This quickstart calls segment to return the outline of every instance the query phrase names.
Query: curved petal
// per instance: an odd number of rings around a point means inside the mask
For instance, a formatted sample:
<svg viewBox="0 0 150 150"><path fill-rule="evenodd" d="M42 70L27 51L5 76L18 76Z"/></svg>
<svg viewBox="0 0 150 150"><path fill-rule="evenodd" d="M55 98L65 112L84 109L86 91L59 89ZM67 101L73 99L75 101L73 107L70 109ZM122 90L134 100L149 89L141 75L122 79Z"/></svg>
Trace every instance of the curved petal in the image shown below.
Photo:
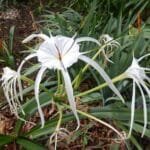
<svg viewBox="0 0 150 150"><path fill-rule="evenodd" d="M103 69L103 68L100 67L96 62L89 58L83 55L80 55L79 58L80 59L85 62L92 66L95 70L96 69L103 78L107 83L108 85L112 90L122 101L124 104L124 100L117 88L116 88L109 77Z"/></svg>
<svg viewBox="0 0 150 150"><path fill-rule="evenodd" d="M138 59L137 61L140 62L141 61L146 57L150 56L150 53L149 53L147 54L146 54Z"/></svg>
<svg viewBox="0 0 150 150"><path fill-rule="evenodd" d="M19 66L17 70L18 73L20 74L22 68L25 62L32 58L37 56L37 54L35 53L33 53L29 55L23 59L23 60Z"/></svg>
<svg viewBox="0 0 150 150"><path fill-rule="evenodd" d="M150 71L150 68L146 68L142 67L140 68L146 71Z"/></svg>
<svg viewBox="0 0 150 150"><path fill-rule="evenodd" d="M78 126L77 127L76 129L77 131L80 126L80 121L77 113L75 99L73 95L73 90L71 82L71 80L67 71L66 69L66 71L62 70L61 69L62 72L65 84L65 87L67 95L69 102L69 103L74 114L76 118Z"/></svg>
<svg viewBox="0 0 150 150"><path fill-rule="evenodd" d="M23 88L22 87L20 76L20 73L23 66L25 62L34 57L38 55L36 53L32 53L34 54L31 54L24 58L24 59L19 66L17 70L18 76L17 80L18 82L19 91L20 99L23 100L22 91Z"/></svg>
<svg viewBox="0 0 150 150"><path fill-rule="evenodd" d="M10 98L13 109L12 111L17 115L15 116L18 116L17 103L15 102L13 90L13 81L14 83L13 79L11 82L10 80L10 86L9 84L10 89L9 87Z"/></svg>
<svg viewBox="0 0 150 150"><path fill-rule="evenodd" d="M149 88L145 85L144 81L140 79L138 79L139 82L143 87L147 93L150 99L150 92Z"/></svg>
<svg viewBox="0 0 150 150"><path fill-rule="evenodd" d="M10 93L11 89L10 90L11 86L10 86L12 81L10 81L4 85L3 86L4 94L9 105L11 112L13 112L13 106L11 101L11 97Z"/></svg>
<svg viewBox="0 0 150 150"><path fill-rule="evenodd" d="M13 84L13 88L14 98L16 102L18 105L18 106L21 110L23 114L24 116L25 114L25 113L20 102L18 98L18 96L16 88L17 86L16 85L17 79L14 79Z"/></svg>
<svg viewBox="0 0 150 150"><path fill-rule="evenodd" d="M39 34L32 34L23 40L22 43L26 43L30 41L34 38L36 37L41 38L44 40L49 40L49 37L46 35L41 33Z"/></svg>
<svg viewBox="0 0 150 150"><path fill-rule="evenodd" d="M147 108L145 96L141 86L138 81L135 80L136 83L139 88L140 91L142 96L143 102L144 116L144 126L142 134L142 138L144 135L146 130L147 124L147 119L148 121L147 116Z"/></svg>
<svg viewBox="0 0 150 150"><path fill-rule="evenodd" d="M128 136L129 139L130 137L132 132L134 120L135 106L135 91L136 93L135 89L136 91L135 86L135 82L133 79L133 91L132 96L131 109L131 117L130 128Z"/></svg>
<svg viewBox="0 0 150 150"><path fill-rule="evenodd" d="M103 48L102 52L106 60L111 63L115 63L111 60L110 60L106 54L104 49Z"/></svg>
<svg viewBox="0 0 150 150"><path fill-rule="evenodd" d="M41 119L41 128L45 127L44 126L45 120L44 121L44 116L40 105L39 98L39 88L43 73L44 73L47 68L45 67L41 67L41 68L38 73L36 77L34 88L35 94L35 98L37 103L38 109L39 114Z"/></svg>
<svg viewBox="0 0 150 150"><path fill-rule="evenodd" d="M99 45L100 46L101 46L100 42L97 40L93 38L89 37L79 37L81 38L77 38L75 41L75 42L80 43L81 42L88 41L93 42Z"/></svg>

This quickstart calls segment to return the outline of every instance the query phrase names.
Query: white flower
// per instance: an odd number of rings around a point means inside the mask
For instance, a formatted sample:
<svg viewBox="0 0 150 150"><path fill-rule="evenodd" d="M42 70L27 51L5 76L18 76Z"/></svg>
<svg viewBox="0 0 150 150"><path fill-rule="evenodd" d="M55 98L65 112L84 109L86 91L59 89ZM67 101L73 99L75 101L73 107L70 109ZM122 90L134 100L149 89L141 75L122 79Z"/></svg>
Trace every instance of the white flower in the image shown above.
<svg viewBox="0 0 150 150"><path fill-rule="evenodd" d="M131 112L131 120L129 133L128 137L132 136L131 135L132 130L133 126L134 119L135 105L135 104L136 86L135 88L136 84L139 89L142 97L143 102L144 116L144 125L142 134L142 138L144 134L146 129L147 123L147 109L145 97L143 89L144 91L145 89L145 91L149 97L150 99L150 91L145 81L149 82L150 84L150 78L146 75L145 71L150 71L150 68L144 68L139 65L139 62L144 58L147 56L149 56L150 54L148 54L138 59L134 58L133 59L131 66L126 70L125 75L129 78L133 79L133 91L132 95Z"/></svg>
<svg viewBox="0 0 150 150"><path fill-rule="evenodd" d="M49 145L53 144L53 142L55 146L55 150L57 149L57 144L58 140L60 140L64 139L70 135L68 134L70 134L68 130L64 128L58 128L60 129L56 129L55 131L50 137L49 141Z"/></svg>
<svg viewBox="0 0 150 150"><path fill-rule="evenodd" d="M89 41L94 42L100 46L100 44L96 39L89 37L83 37L75 39L75 37L70 38L70 37L63 36L59 35L53 37L52 35L49 37L43 34L32 34L24 40L23 39L23 43L25 43L31 40L36 37L42 38L44 40L40 45L36 53L32 54L31 54L24 59L20 65L18 69L18 73L20 74L20 72L24 63L28 60L36 56L41 65L41 68L38 73L35 82L35 97L37 102L39 114L40 114L42 127L44 126L44 117L40 106L39 97L39 87L42 77L42 76L46 69L56 69L61 70L64 79L67 96L72 110L77 120L78 125L77 130L80 125L80 122L77 114L76 107L75 99L73 95L73 90L70 77L68 73L67 68L69 67L78 61L78 59L79 59L87 63L95 68L109 85L112 90L117 94L122 101L124 101L122 97L119 92L114 85L111 80L102 68L95 62L91 59L85 56L81 53L79 51L79 43L85 41Z"/></svg>
<svg viewBox="0 0 150 150"><path fill-rule="evenodd" d="M19 99L22 100L22 95L19 95L18 97L17 90L17 85L16 87L17 83L19 85L18 87L19 93L22 93L22 90L20 80L18 80L18 76L17 72L13 70L8 67L4 67L6 68L3 68L3 74L1 78L2 83L2 87L7 101L9 105L11 112L15 114L17 118L20 118L22 120L19 116L18 113L18 108L21 108L22 113L25 114L21 106Z"/></svg>
<svg viewBox="0 0 150 150"><path fill-rule="evenodd" d="M102 37L101 35L99 40L102 46L103 44L105 46L102 51L107 61L108 61L112 63L113 63L108 57L106 53L108 52L112 52L113 48L113 47L117 47L120 46L119 42L117 42L117 41L112 38L114 37L112 37L107 34L103 34Z"/></svg>
<svg viewBox="0 0 150 150"><path fill-rule="evenodd" d="M120 45L118 41L117 43L117 41L112 38L114 37L112 37L107 34L102 34L104 35L100 36L100 43L103 44L109 43L108 44L108 46L113 47L111 46L116 46L116 47Z"/></svg>

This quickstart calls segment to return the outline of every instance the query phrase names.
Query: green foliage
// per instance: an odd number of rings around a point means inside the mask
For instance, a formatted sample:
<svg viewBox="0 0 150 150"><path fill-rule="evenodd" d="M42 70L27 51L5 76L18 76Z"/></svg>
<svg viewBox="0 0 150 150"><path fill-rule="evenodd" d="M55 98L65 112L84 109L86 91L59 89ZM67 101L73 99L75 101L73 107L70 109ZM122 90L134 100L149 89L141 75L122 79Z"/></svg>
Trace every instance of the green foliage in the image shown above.
<svg viewBox="0 0 150 150"><path fill-rule="evenodd" d="M8 41L4 41L2 42L2 46L0 50L1 55L0 57L0 61L4 63L6 63L4 64L13 68L15 68L15 62L13 48L14 44L13 46L14 42L14 38L15 26L12 26L10 29L9 34Z"/></svg>

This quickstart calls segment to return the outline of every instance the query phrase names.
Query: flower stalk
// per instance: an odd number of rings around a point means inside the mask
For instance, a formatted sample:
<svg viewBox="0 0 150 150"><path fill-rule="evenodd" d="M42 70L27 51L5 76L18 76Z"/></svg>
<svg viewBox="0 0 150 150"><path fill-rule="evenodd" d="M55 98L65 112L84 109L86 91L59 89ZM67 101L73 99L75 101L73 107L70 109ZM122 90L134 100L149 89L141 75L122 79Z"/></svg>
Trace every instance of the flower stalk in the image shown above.
<svg viewBox="0 0 150 150"><path fill-rule="evenodd" d="M102 124L107 127L114 131L120 138L119 140L125 141L123 140L128 139L123 135L125 134L123 134L112 126L106 122L101 120L102 119L99 119L96 117L86 112L84 112L80 110L77 109L77 112L82 115L88 118L100 123L101 124ZM63 103L64 106L70 109L70 107L68 105L64 104ZM118 140L117 138L116 140Z"/></svg>
<svg viewBox="0 0 150 150"><path fill-rule="evenodd" d="M77 89L79 86L81 82L81 80L83 73L85 73L90 65L88 64L86 64L82 70L81 68L81 71L79 73L72 82L73 86L74 84L74 89ZM103 45L91 59L94 60L96 59L101 52L106 46L106 45L107 44Z"/></svg>
<svg viewBox="0 0 150 150"><path fill-rule="evenodd" d="M53 137L54 139L55 150L57 149L57 144L59 131L60 133L63 131L60 131L64 128L60 128L62 119L62 110L61 106L60 106L57 104L59 116L59 117L54 133L50 136L49 143L50 144L54 143L53 142L52 139L53 141Z"/></svg>
<svg viewBox="0 0 150 150"><path fill-rule="evenodd" d="M99 90L104 88L108 86L108 83L106 82L104 83L99 85L91 89L80 93L74 96L79 97L84 96L91 93ZM126 78L126 77L125 73L123 73L117 76L112 79L112 82L115 83L122 80Z"/></svg>

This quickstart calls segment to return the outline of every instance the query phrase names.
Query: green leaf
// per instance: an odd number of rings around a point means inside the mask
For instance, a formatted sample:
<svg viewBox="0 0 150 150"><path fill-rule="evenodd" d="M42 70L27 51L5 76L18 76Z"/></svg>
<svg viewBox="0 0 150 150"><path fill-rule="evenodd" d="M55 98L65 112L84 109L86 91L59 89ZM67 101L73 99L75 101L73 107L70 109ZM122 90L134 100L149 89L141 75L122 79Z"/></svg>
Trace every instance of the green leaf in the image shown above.
<svg viewBox="0 0 150 150"><path fill-rule="evenodd" d="M9 35L9 50L11 53L12 55L13 46L14 34L15 26L13 26L10 28Z"/></svg>
<svg viewBox="0 0 150 150"><path fill-rule="evenodd" d="M30 114L34 113L37 109L37 104L35 98L31 98L33 99L29 100L22 106L26 114ZM39 97L40 103L42 107L47 105L51 103L52 98L52 94L44 92L42 93L41 93Z"/></svg>
<svg viewBox="0 0 150 150"><path fill-rule="evenodd" d="M23 108L26 115L25 116L21 115L21 118L26 118L30 116L28 115L32 115L37 109L37 104L35 98L31 98L33 99L27 101L22 107ZM51 93L49 93L44 92L40 94L39 98L41 106L42 107L51 103L52 95L49 94ZM18 120L15 127L14 131L16 134L20 134L20 132L19 132L22 126L23 122L20 120Z"/></svg>
<svg viewBox="0 0 150 150"><path fill-rule="evenodd" d="M44 135L53 133L56 127L55 127L57 124L58 118L55 119L52 119L46 122L44 128L40 128L40 127L39 125L34 128L29 132L24 135L26 136L32 137L32 139L34 139ZM73 115L74 114L69 114L71 115L65 115L62 120L62 124L75 119Z"/></svg>
<svg viewBox="0 0 150 150"><path fill-rule="evenodd" d="M143 126L139 124L135 123L134 122L133 129L134 130L139 133L142 133L143 129ZM146 129L145 134L144 135L148 137L150 137L150 129ZM124 123L126 124L124 125L130 125L128 124Z"/></svg>
<svg viewBox="0 0 150 150"><path fill-rule="evenodd" d="M42 146L35 143L27 139L23 138L18 138L16 141L16 143L21 145L27 150L46 150L46 148L42 147Z"/></svg>
<svg viewBox="0 0 150 150"><path fill-rule="evenodd" d="M5 135L0 135L0 146L2 146L11 142L14 140L14 137L9 136Z"/></svg>
<svg viewBox="0 0 150 150"><path fill-rule="evenodd" d="M142 150L142 148L140 144L139 142L138 144L138 142L134 136L132 135L131 134L130 140L135 146L137 149L138 150ZM117 120L117 125L124 131L127 133L128 133L128 132L127 128L123 125L122 126L122 122L118 121ZM132 150L131 146L128 140L126 140L126 145L128 150Z"/></svg>
<svg viewBox="0 0 150 150"><path fill-rule="evenodd" d="M125 123L130 121L130 109L124 108L120 109L114 108L105 107L101 108L93 108L90 112L90 114L98 118L105 118L110 119L114 121L122 121L122 123ZM25 136L35 138L37 138L44 135L53 133L54 130L58 120L58 118L53 119L49 120L48 120L45 125L44 128L41 129L40 126L37 126L34 128L29 132L25 134ZM62 124L69 122L67 121L71 121L75 120L75 117L71 114L64 115L62 120ZM142 122L143 122L143 116L142 111L138 110L136 110L135 115L135 121ZM79 115L80 119L81 119L85 118L85 116ZM148 113L150 113L149 111ZM148 116L150 116L149 114Z"/></svg>
<svg viewBox="0 0 150 150"><path fill-rule="evenodd" d="M97 92L93 93L92 93L85 96L81 98L81 102L84 103L92 103L98 101L99 101L99 103L102 98L101 94Z"/></svg>

